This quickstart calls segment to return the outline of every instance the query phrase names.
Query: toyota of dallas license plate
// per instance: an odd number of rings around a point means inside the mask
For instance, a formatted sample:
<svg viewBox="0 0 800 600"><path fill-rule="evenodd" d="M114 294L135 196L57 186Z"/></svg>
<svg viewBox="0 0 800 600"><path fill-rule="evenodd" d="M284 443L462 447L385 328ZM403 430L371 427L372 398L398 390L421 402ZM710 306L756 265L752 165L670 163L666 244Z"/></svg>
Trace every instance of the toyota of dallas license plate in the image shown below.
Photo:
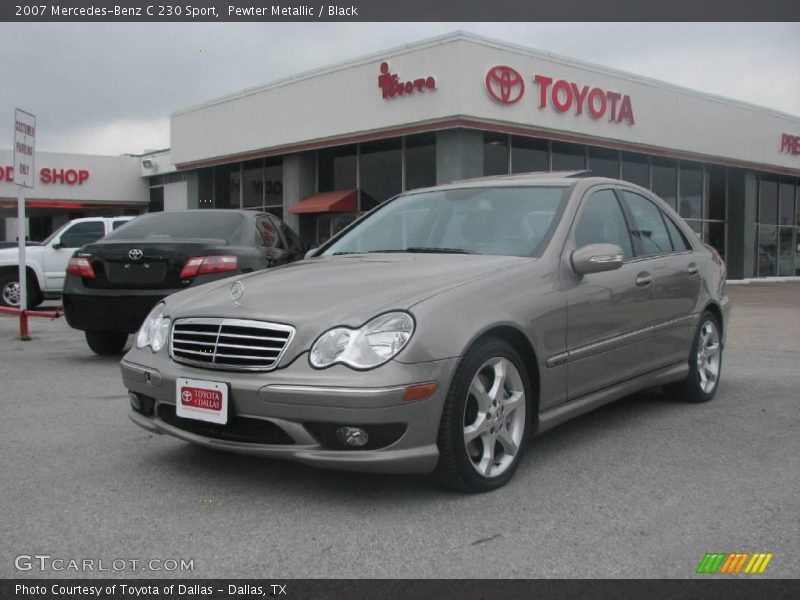
<svg viewBox="0 0 800 600"><path fill-rule="evenodd" d="M176 416L192 419L206 421L219 424L226 424L228 419L228 383L184 378L176 378Z"/></svg>

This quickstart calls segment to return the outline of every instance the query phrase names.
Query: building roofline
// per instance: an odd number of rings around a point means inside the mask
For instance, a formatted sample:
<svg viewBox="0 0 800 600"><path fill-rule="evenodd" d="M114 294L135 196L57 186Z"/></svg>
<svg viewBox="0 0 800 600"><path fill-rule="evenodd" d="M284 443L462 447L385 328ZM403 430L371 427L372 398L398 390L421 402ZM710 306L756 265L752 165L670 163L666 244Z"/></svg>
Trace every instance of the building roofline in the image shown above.
<svg viewBox="0 0 800 600"><path fill-rule="evenodd" d="M328 74L369 63L388 56L396 56L458 41L466 41L530 57L559 62L566 65L592 71L602 75L609 75L694 97L756 111L774 116L800 121L800 116L764 106L710 93L582 60L484 36L461 30L374 52L366 55L317 68L214 98L206 102L177 110L171 116L175 116L214 106L315 77Z"/></svg>

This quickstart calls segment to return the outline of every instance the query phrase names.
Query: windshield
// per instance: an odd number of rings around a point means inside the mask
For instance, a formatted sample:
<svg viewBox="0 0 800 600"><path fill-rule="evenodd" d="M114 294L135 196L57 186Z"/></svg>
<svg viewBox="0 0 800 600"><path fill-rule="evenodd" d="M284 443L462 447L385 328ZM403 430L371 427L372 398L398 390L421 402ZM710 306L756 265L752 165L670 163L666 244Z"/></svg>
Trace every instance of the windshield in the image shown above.
<svg viewBox="0 0 800 600"><path fill-rule="evenodd" d="M205 212L160 212L146 214L136 218L108 235L105 239L117 241L126 240L145 240L149 239L158 240L195 239L221 239L229 241L241 223L243 218L242 214L213 211Z"/></svg>
<svg viewBox="0 0 800 600"><path fill-rule="evenodd" d="M568 189L567 187L516 187L466 188L416 193L398 197L385 205L325 249L322 255L380 252L416 252L506 255L528 257L541 255Z"/></svg>

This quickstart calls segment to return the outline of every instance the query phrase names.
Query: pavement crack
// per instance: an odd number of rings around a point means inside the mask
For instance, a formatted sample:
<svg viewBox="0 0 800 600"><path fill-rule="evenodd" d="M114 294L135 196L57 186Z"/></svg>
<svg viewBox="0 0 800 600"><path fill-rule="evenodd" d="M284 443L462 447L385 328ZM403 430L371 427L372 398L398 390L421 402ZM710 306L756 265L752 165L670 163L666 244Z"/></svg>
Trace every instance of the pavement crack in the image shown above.
<svg viewBox="0 0 800 600"><path fill-rule="evenodd" d="M478 545L480 544L489 542L493 540L502 536L502 534L498 533L491 536L485 538L481 538L471 543L472 546Z"/></svg>

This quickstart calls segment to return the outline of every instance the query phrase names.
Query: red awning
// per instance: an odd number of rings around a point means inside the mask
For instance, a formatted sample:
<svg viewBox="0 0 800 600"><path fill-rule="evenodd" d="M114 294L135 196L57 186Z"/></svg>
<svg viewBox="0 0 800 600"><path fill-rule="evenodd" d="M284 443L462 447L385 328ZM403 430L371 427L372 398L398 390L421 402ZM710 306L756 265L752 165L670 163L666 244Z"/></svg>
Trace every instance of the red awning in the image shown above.
<svg viewBox="0 0 800 600"><path fill-rule="evenodd" d="M357 212L357 190L351 189L316 194L302 200L288 210L289 213L294 214L325 213L329 212L348 213L353 213Z"/></svg>

